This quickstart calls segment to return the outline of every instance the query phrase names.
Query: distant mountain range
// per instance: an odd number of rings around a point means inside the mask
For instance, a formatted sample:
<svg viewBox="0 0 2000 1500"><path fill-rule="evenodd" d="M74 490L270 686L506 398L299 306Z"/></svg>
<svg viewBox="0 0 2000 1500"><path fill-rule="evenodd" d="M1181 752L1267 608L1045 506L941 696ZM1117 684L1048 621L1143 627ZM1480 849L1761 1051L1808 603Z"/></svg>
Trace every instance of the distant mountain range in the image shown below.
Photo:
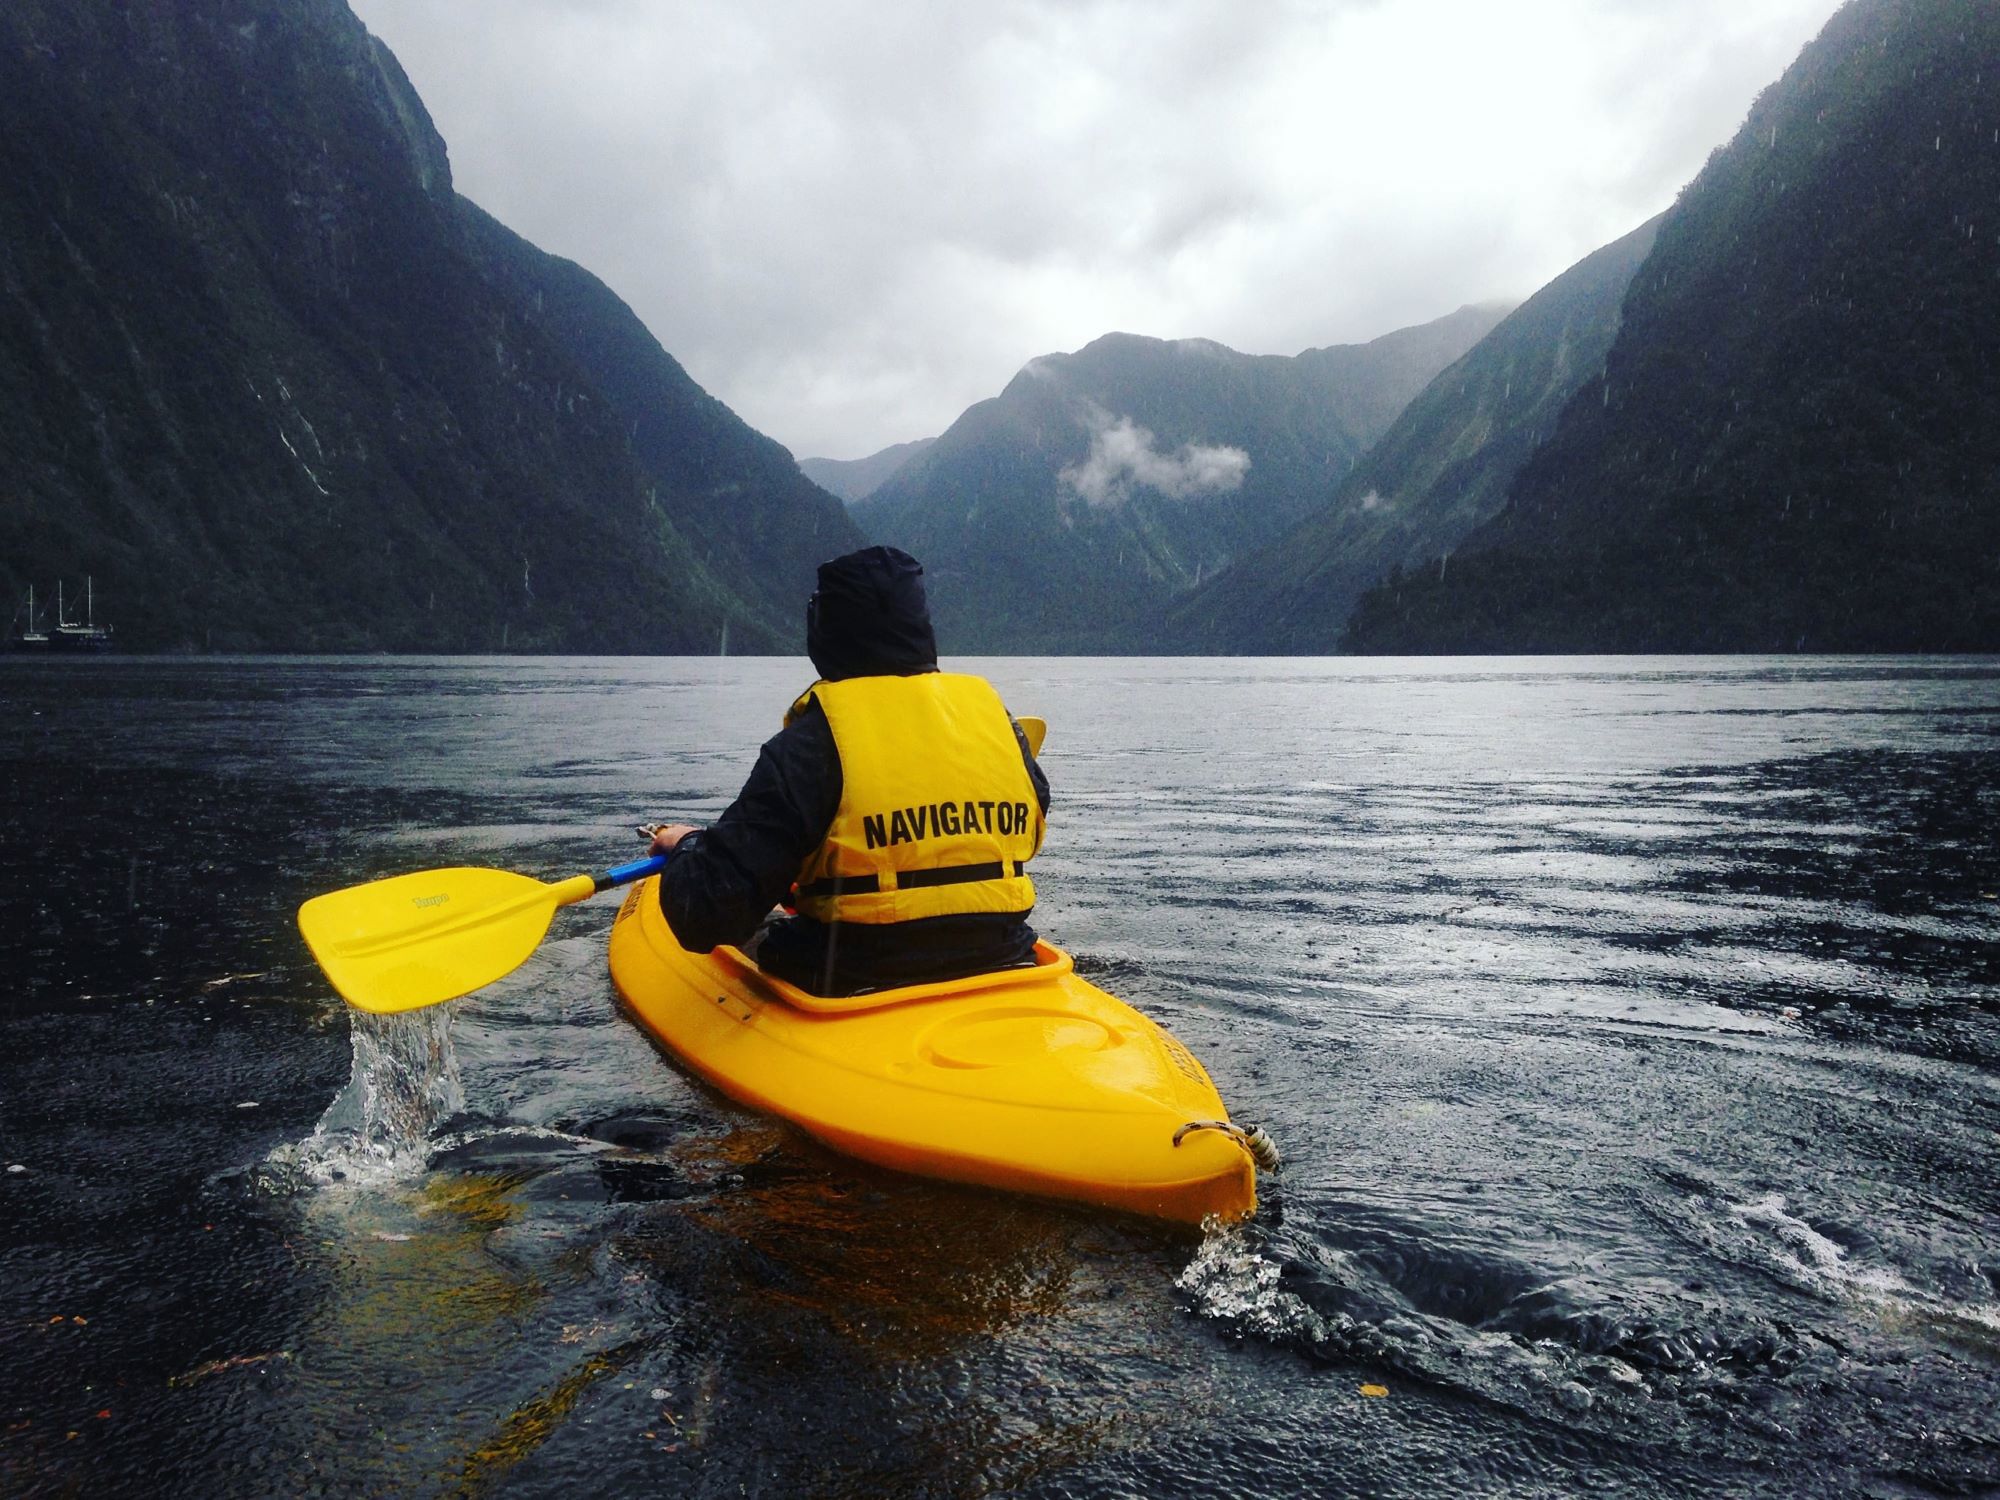
<svg viewBox="0 0 2000 1500"><path fill-rule="evenodd" d="M1311 654L1337 650L1354 604L1393 569L1434 562L1502 508L1513 479L1579 386L1599 376L1619 324L1619 310L1635 272L1650 251L1661 220L1656 218L1574 266L1517 309L1419 395L1346 477L1328 506L1315 510L1290 531L1169 606L1160 643L1185 651Z"/></svg>
<svg viewBox="0 0 2000 1500"><path fill-rule="evenodd" d="M936 439L926 438L894 445L859 460L838 460L823 458L807 458L797 461L801 471L816 484L850 503L864 499L907 463L929 449Z"/></svg>
<svg viewBox="0 0 2000 1500"><path fill-rule="evenodd" d="M2000 649L2000 153L2000 5L1952 0L1852 0L1755 106L1741 130L1680 197L1634 281L1602 373L1583 384L1513 482L1504 510L1464 539L1448 559L1396 576L1365 597L1346 644L1373 652L1604 651L1935 651Z"/></svg>
<svg viewBox="0 0 2000 1500"><path fill-rule="evenodd" d="M1032 360L997 397L973 406L924 452L902 465L851 512L868 536L903 547L925 561L942 641L951 652L1151 650L1152 624L1165 603L1324 505L1362 455L1417 393L1505 317L1506 306L1476 307L1360 345L1317 349L1292 357L1246 355L1205 340L1166 340L1110 334L1075 352Z"/></svg>
<svg viewBox="0 0 2000 1500"><path fill-rule="evenodd" d="M838 501L808 482L785 453L704 394L616 297L585 271L531 247L454 193L445 146L394 57L338 0L243 0L231 6L107 6L16 0L0 9L0 582L14 599L93 574L99 610L128 645L246 649L698 651L797 648L814 562L860 542Z"/></svg>

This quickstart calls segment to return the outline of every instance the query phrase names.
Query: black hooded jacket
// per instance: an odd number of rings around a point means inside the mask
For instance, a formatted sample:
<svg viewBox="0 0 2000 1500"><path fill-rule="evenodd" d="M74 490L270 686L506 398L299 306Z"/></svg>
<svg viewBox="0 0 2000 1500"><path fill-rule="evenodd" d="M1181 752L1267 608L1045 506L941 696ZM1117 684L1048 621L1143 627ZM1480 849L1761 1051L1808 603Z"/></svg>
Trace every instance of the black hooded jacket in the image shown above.
<svg viewBox="0 0 2000 1500"><path fill-rule="evenodd" d="M787 893L807 857L822 845L843 792L840 762L830 726L816 701L765 744L739 796L711 827L685 837L668 861L659 886L662 909L679 943L693 952L746 941ZM759 966L814 993L839 995L979 973L1028 960L1035 935L1022 916L978 912L889 924L823 924L797 915L771 925L756 950ZM808 651L821 679L917 674L939 670L920 564L896 548L876 546L822 564L808 611ZM1049 785L1016 725L1016 736L1043 812L1049 809Z"/></svg>

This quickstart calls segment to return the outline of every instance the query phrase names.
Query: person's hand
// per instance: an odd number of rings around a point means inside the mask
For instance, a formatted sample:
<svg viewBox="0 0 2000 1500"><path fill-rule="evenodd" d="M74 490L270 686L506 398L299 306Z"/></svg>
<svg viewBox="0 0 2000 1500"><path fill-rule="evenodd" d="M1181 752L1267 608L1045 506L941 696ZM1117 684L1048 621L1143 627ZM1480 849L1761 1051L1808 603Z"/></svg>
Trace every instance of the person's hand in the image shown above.
<svg viewBox="0 0 2000 1500"><path fill-rule="evenodd" d="M672 852L682 839L688 835L698 831L694 826L682 824L670 824L657 827L654 831L649 851L649 855L662 855Z"/></svg>

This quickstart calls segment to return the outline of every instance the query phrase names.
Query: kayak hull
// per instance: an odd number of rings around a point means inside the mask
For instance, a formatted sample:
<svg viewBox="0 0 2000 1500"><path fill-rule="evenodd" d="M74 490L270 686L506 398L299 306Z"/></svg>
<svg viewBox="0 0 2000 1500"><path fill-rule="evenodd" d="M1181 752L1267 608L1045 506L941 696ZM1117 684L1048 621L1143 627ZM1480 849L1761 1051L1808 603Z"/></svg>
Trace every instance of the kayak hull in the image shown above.
<svg viewBox="0 0 2000 1500"><path fill-rule="evenodd" d="M673 939L651 878L629 892L611 932L612 979L633 1015L681 1062L740 1104L787 1119L834 1149L903 1172L1109 1207L1190 1224L1242 1218L1255 1210L1255 1169L1247 1148L1225 1130L1185 1127L1226 1123L1224 1104L1198 1061L1157 1023L1075 974L1067 954L1038 943L1037 966L846 999L811 997L764 973L733 947L691 954Z"/></svg>

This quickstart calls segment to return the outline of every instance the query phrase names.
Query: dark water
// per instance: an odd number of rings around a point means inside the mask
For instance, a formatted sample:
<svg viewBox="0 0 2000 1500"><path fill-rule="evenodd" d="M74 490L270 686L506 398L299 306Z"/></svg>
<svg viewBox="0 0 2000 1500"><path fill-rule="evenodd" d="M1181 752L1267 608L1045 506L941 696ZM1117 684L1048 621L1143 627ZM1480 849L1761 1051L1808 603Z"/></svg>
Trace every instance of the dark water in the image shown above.
<svg viewBox="0 0 2000 1500"><path fill-rule="evenodd" d="M1202 1239L1145 1223L898 1178L843 1161L683 1079L616 1010L603 963L608 901L565 914L535 959L489 992L423 1018L359 1024L330 996L295 935L291 912L308 895L410 867L487 862L551 878L635 855L634 821L713 814L804 674L776 661L0 661L0 1017L0 1493L1292 1496L1303 1494L2000 1495L2000 662L1825 660L1355 663L1005 660L983 664L1018 711L1046 714L1057 799L1038 922L1104 984L1160 1017L1204 1058L1238 1118L1265 1121L1289 1158L1255 1223Z"/></svg>

